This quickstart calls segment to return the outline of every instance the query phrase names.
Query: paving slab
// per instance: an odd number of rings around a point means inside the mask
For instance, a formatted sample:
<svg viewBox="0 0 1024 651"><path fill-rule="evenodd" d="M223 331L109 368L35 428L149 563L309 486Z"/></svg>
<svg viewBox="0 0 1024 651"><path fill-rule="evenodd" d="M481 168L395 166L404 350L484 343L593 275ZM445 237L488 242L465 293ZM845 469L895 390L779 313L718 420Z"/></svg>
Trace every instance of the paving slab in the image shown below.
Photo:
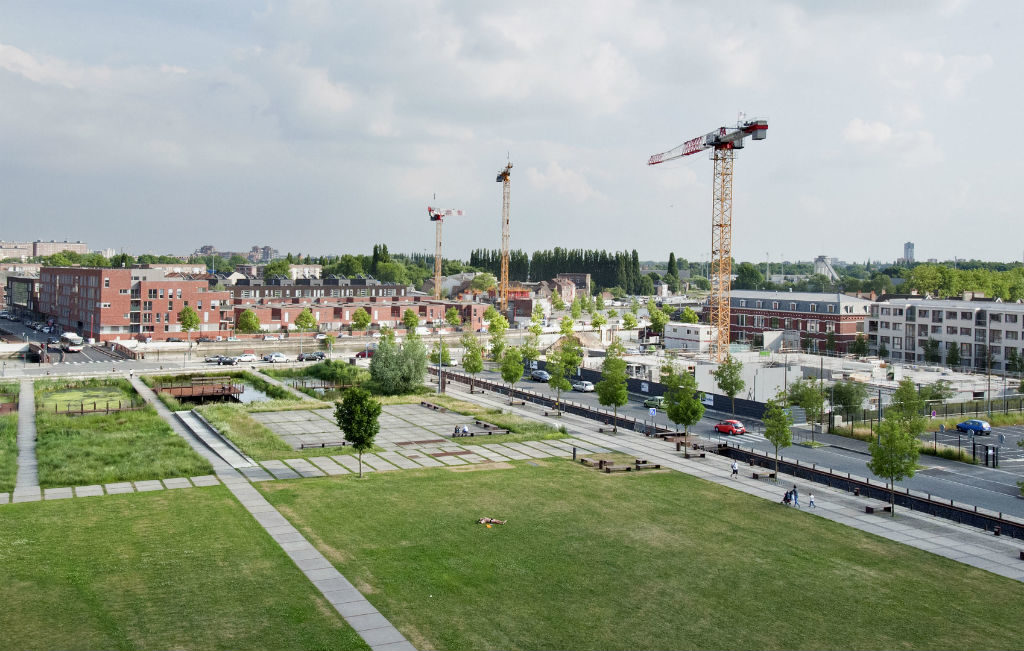
<svg viewBox="0 0 1024 651"><path fill-rule="evenodd" d="M83 486L75 487L75 495L78 497L101 496L104 494L102 485L91 485L89 486Z"/></svg>
<svg viewBox="0 0 1024 651"><path fill-rule="evenodd" d="M404 456L395 452L383 452L376 455L390 463L400 468L407 469L411 469L420 468L420 465Z"/></svg>
<svg viewBox="0 0 1024 651"><path fill-rule="evenodd" d="M364 465L369 464L376 470L381 472L398 470L399 468L373 453L365 453L363 456L363 461Z"/></svg>
<svg viewBox="0 0 1024 651"><path fill-rule="evenodd" d="M108 495L130 493L135 491L134 487L131 482L118 482L116 483L110 483L105 485L105 488Z"/></svg>
<svg viewBox="0 0 1024 651"><path fill-rule="evenodd" d="M335 461L350 471L350 472L358 474L359 470L359 463L356 455L335 455L330 458ZM364 463L363 466L363 473L372 472L375 470L371 467Z"/></svg>
<svg viewBox="0 0 1024 651"><path fill-rule="evenodd" d="M291 479L300 478L299 474L279 460L270 460L261 462L263 467L274 476L275 479Z"/></svg>
<svg viewBox="0 0 1024 651"><path fill-rule="evenodd" d="M203 476L198 476L190 478L194 486L201 487L218 485L221 483L215 475L205 475Z"/></svg>
<svg viewBox="0 0 1024 651"><path fill-rule="evenodd" d="M548 456L567 457L571 457L571 451L560 448L554 446L548 445L543 441L523 441L522 444L535 449Z"/></svg>
<svg viewBox="0 0 1024 651"><path fill-rule="evenodd" d="M514 460L522 460L529 459L529 456L518 451L501 444L484 444L485 447Z"/></svg>
<svg viewBox="0 0 1024 651"><path fill-rule="evenodd" d="M15 503L41 501L42 499L42 492L38 486L33 488L16 488L12 495L12 502Z"/></svg>
<svg viewBox="0 0 1024 651"><path fill-rule="evenodd" d="M406 458L424 467L437 467L445 465L424 453L414 453L410 452L406 452Z"/></svg>
<svg viewBox="0 0 1024 651"><path fill-rule="evenodd" d="M349 474L349 471L332 460L328 457L313 457L308 460L314 464L325 473L330 476Z"/></svg>
<svg viewBox="0 0 1024 651"><path fill-rule="evenodd" d="M163 490L164 488L163 484L158 480L147 480L143 481L134 482L136 490L139 492L143 492Z"/></svg>
<svg viewBox="0 0 1024 651"><path fill-rule="evenodd" d="M437 460L441 462L442 464L450 466L465 465L468 463L462 459L457 455L446 455L444 456L433 457Z"/></svg>
<svg viewBox="0 0 1024 651"><path fill-rule="evenodd" d="M483 445L473 446L474 452L486 458L491 461L508 461L509 458Z"/></svg>
<svg viewBox="0 0 1024 651"><path fill-rule="evenodd" d="M275 479L275 477L259 466L249 466L247 467L239 468L239 470L244 477L250 481L254 482L265 481L271 481Z"/></svg>
<svg viewBox="0 0 1024 651"><path fill-rule="evenodd" d="M64 499L73 498L72 487L67 487L65 488L60 488L44 489L44 498L47 500Z"/></svg>
<svg viewBox="0 0 1024 651"><path fill-rule="evenodd" d="M293 459L285 459L284 462L291 467L303 477L321 477L326 476L324 472L314 466L305 459L297 458Z"/></svg>
<svg viewBox="0 0 1024 651"><path fill-rule="evenodd" d="M193 487L187 478L182 477L180 478L170 478L162 480L167 489L189 488Z"/></svg>
<svg viewBox="0 0 1024 651"><path fill-rule="evenodd" d="M519 442L509 442L504 443L505 447L515 450L530 458L541 458L546 456L550 456L546 452L542 452L532 447Z"/></svg>

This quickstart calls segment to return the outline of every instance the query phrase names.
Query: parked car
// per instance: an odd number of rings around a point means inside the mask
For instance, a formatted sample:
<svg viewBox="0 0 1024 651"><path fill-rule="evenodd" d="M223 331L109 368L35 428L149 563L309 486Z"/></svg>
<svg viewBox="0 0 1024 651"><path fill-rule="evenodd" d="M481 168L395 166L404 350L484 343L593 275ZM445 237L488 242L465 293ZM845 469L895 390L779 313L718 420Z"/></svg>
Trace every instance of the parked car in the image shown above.
<svg viewBox="0 0 1024 651"><path fill-rule="evenodd" d="M375 351L374 349L364 349L363 351L359 351L354 357L361 358L372 358Z"/></svg>
<svg viewBox="0 0 1024 651"><path fill-rule="evenodd" d="M726 420L718 423L713 427L718 433L740 435L746 433L746 429L740 421L734 420Z"/></svg>
<svg viewBox="0 0 1024 651"><path fill-rule="evenodd" d="M275 341L280 339L281 337L278 335L267 334L263 338L264 341Z"/></svg>
<svg viewBox="0 0 1024 651"><path fill-rule="evenodd" d="M589 381L581 381L576 382L572 384L572 388L574 391L585 392L591 392L595 391L595 387L593 383Z"/></svg>
<svg viewBox="0 0 1024 651"><path fill-rule="evenodd" d="M225 356L221 355L218 360L218 365L237 365L239 360L237 358L229 356Z"/></svg>
<svg viewBox="0 0 1024 651"><path fill-rule="evenodd" d="M976 419L970 419L956 425L956 429L960 432L968 433L972 432L976 434L991 435L991 426L987 421Z"/></svg>
<svg viewBox="0 0 1024 651"><path fill-rule="evenodd" d="M321 351L314 351L312 352L301 353L297 356L298 361L313 361L322 360L326 358L326 354Z"/></svg>
<svg viewBox="0 0 1024 651"><path fill-rule="evenodd" d="M291 360L284 354L280 352L275 352L264 356L264 360L270 363L278 363L287 362Z"/></svg>
<svg viewBox="0 0 1024 651"><path fill-rule="evenodd" d="M174 337L169 337L165 340L168 342L180 342L184 341L180 338Z"/></svg>
<svg viewBox="0 0 1024 651"><path fill-rule="evenodd" d="M237 337L231 336L229 337L227 337L227 341L232 342L242 341L241 340L241 339Z"/></svg>
<svg viewBox="0 0 1024 651"><path fill-rule="evenodd" d="M235 359L239 362L254 362L258 359L256 355L252 353L245 353L238 355Z"/></svg>
<svg viewBox="0 0 1024 651"><path fill-rule="evenodd" d="M327 338L327 334L320 332L322 333L318 333L315 335L315 339L319 340L323 340Z"/></svg>
<svg viewBox="0 0 1024 651"><path fill-rule="evenodd" d="M205 357L204 361L208 363L217 363L220 361L221 355L210 355Z"/></svg>
<svg viewBox="0 0 1024 651"><path fill-rule="evenodd" d="M215 340L214 339L210 337L202 336L197 339L198 344L199 343L207 343L212 342Z"/></svg>
<svg viewBox="0 0 1024 651"><path fill-rule="evenodd" d="M532 371L530 376L533 381L542 382L548 382L551 378L550 374L546 371L538 369Z"/></svg>
<svg viewBox="0 0 1024 651"><path fill-rule="evenodd" d="M643 403L645 407L664 408L664 402L665 400L663 396L655 396L647 399Z"/></svg>

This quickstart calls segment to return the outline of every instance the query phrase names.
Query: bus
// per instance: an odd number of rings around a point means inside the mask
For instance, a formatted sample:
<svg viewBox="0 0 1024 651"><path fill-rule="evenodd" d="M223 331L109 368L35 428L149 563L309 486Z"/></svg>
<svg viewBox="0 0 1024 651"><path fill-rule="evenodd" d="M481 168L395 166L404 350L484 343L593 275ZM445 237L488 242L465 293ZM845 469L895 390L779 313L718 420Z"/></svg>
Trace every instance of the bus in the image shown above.
<svg viewBox="0 0 1024 651"><path fill-rule="evenodd" d="M61 348L67 352L78 352L82 351L84 342L83 338L77 334L72 332L62 334L61 339Z"/></svg>

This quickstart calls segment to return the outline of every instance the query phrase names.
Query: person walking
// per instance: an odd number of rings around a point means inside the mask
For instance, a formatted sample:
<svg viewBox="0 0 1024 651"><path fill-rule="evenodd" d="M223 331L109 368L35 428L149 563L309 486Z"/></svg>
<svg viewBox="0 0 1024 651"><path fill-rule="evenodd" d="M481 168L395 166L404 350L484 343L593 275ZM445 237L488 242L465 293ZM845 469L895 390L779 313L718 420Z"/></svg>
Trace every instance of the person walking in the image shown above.
<svg viewBox="0 0 1024 651"><path fill-rule="evenodd" d="M794 484L792 491L793 506L799 508L798 494L798 490L796 485Z"/></svg>
<svg viewBox="0 0 1024 651"><path fill-rule="evenodd" d="M736 478L738 475L738 462L734 460L731 466L731 474L732 478Z"/></svg>
<svg viewBox="0 0 1024 651"><path fill-rule="evenodd" d="M809 500L808 502L809 508L816 508L816 506L813 493L809 493Z"/></svg>

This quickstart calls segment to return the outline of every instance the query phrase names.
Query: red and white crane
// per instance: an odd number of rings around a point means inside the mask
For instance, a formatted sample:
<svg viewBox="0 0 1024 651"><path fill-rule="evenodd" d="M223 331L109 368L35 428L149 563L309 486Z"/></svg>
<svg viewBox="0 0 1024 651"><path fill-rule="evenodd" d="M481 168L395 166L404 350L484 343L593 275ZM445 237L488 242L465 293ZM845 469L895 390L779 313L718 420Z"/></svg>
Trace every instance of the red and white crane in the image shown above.
<svg viewBox="0 0 1024 651"><path fill-rule="evenodd" d="M648 165L655 165L713 148L714 171L711 267L710 274L711 292L709 298L709 323L717 328L712 354L717 361L723 361L729 350L732 217L733 160L735 150L743 148L745 138L750 137L754 140L766 139L767 120L763 119L739 121L735 127L723 127L699 137L692 139L669 151L653 155L649 158Z"/></svg>
<svg viewBox="0 0 1024 651"><path fill-rule="evenodd" d="M434 298L439 300L441 296L442 247L442 226L444 217L457 216L464 216L464 211L460 209L439 209L428 206L428 213L430 220L436 223L436 239L435 258L434 281Z"/></svg>

